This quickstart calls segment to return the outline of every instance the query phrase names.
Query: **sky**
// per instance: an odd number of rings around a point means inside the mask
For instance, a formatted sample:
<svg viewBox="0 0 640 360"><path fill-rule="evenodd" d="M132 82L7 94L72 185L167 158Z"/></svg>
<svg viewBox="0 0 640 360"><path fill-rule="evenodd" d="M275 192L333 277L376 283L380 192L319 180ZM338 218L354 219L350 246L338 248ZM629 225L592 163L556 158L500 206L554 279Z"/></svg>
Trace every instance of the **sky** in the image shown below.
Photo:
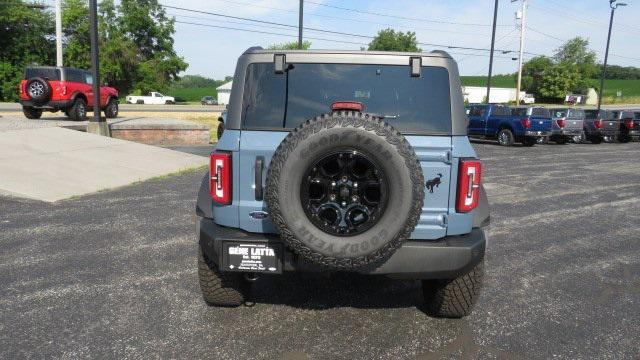
<svg viewBox="0 0 640 360"><path fill-rule="evenodd" d="M387 28L403 31L415 31L423 52L438 49L448 51L458 63L461 75L487 75L489 60L488 51L457 49L442 46L489 48L491 41L491 27L494 0L463 0L451 1L417 0L370 1L356 0L304 0L304 27L361 35L360 37L305 30L304 34L316 49L359 49L366 46L379 30ZM218 79L233 74L237 58L250 46L263 46L297 40L298 8L300 0L160 0L161 4L195 10L290 25L287 27L174 9L166 9L176 19L175 50L190 64L185 74L198 74ZM551 55L565 40L578 36L586 37L601 61L604 57L610 10L608 0L529 0L526 15L524 60L538 54ZM640 1L626 0L628 6L618 8L615 15L609 60L610 64L640 67L640 48L636 39L640 38ZM516 71L519 45L519 26L514 14L522 7L522 1L500 0L496 38L496 49L514 51L506 54L501 51L495 53L494 74L512 73ZM213 27L209 25L274 33L266 34ZM184 22L203 24L193 25Z"/></svg>

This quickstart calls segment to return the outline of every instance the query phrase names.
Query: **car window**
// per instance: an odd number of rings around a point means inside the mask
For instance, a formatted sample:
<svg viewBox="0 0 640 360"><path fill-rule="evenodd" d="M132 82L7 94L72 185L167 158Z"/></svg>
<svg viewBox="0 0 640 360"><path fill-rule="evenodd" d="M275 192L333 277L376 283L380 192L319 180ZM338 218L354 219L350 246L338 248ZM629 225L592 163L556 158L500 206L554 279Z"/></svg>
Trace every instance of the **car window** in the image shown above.
<svg viewBox="0 0 640 360"><path fill-rule="evenodd" d="M577 109L571 109L568 111L568 115L567 117L571 119L583 119L585 118L585 114L583 110Z"/></svg>
<svg viewBox="0 0 640 360"><path fill-rule="evenodd" d="M566 117L567 115L567 111L563 109L552 109L551 111L550 109L551 116L559 118Z"/></svg>
<svg viewBox="0 0 640 360"><path fill-rule="evenodd" d="M451 108L448 70L441 67L423 67L421 77L410 77L408 66L384 65L323 64L296 63L289 65L285 74L275 74L273 63L255 63L248 66L245 84L243 103L243 127L249 129L259 129L294 128L306 120L331 111L331 104L336 101L352 101L361 102L364 106L364 112L387 116L387 121L401 132L408 133L422 133L426 132L451 133Z"/></svg>
<svg viewBox="0 0 640 360"><path fill-rule="evenodd" d="M85 80L84 82L88 83L86 84L92 85L93 83L93 75L90 73L86 72L85 75Z"/></svg>
<svg viewBox="0 0 640 360"><path fill-rule="evenodd" d="M491 112L492 115L495 116L507 116L511 114L511 111L509 107L503 106L493 106Z"/></svg>
<svg viewBox="0 0 640 360"><path fill-rule="evenodd" d="M532 116L544 117L547 118L551 117L551 115L549 109L540 107L537 107L532 109Z"/></svg>
<svg viewBox="0 0 640 360"><path fill-rule="evenodd" d="M486 107L482 106L473 106L468 109L469 111L468 115L471 116L476 116L480 117L484 116L484 115L486 111Z"/></svg>
<svg viewBox="0 0 640 360"><path fill-rule="evenodd" d="M60 70L56 68L27 68L25 71L25 79L29 79L35 77L39 77L44 78L50 80L60 80L61 78Z"/></svg>
<svg viewBox="0 0 640 360"><path fill-rule="evenodd" d="M587 119L594 119L601 118L605 117L605 114L602 112L598 113L600 112L597 110L584 110L586 120Z"/></svg>
<svg viewBox="0 0 640 360"><path fill-rule="evenodd" d="M634 115L634 119L639 120L640 118L640 112L635 112Z"/></svg>
<svg viewBox="0 0 640 360"><path fill-rule="evenodd" d="M521 117L526 117L527 115L527 108L512 108L511 113L511 115Z"/></svg>

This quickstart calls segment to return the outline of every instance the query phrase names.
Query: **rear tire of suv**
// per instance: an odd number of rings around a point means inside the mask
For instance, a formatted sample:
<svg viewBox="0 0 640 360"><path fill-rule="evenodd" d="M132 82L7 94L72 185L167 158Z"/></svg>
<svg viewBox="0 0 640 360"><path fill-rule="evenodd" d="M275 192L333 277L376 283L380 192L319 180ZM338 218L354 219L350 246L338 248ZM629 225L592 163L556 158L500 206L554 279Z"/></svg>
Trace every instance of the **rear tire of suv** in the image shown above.
<svg viewBox="0 0 640 360"><path fill-rule="evenodd" d="M631 141L631 136L627 134L620 134L617 139L619 143L627 143Z"/></svg>
<svg viewBox="0 0 640 360"><path fill-rule="evenodd" d="M538 141L537 138L527 137L525 137L523 141L523 146L527 147L531 147L535 145Z"/></svg>
<svg viewBox="0 0 640 360"><path fill-rule="evenodd" d="M455 279L439 280L422 280L425 309L428 314L435 317L454 318L461 318L471 313L473 306L477 300L482 286L484 274L484 259L468 273Z"/></svg>
<svg viewBox="0 0 640 360"><path fill-rule="evenodd" d="M79 121L85 120L87 115L87 106L85 100L81 98L76 98L72 106L69 110L69 117L74 120Z"/></svg>
<svg viewBox="0 0 640 360"><path fill-rule="evenodd" d="M108 102L106 107L104 111L106 119L107 118L116 118L118 114L119 110L118 103L115 99L111 98Z"/></svg>
<svg viewBox="0 0 640 360"><path fill-rule="evenodd" d="M41 117L42 113L42 109L37 109L32 107L28 107L27 106L23 107L23 113L27 119L38 119Z"/></svg>
<svg viewBox="0 0 640 360"><path fill-rule="evenodd" d="M501 146L512 146L514 143L514 136L512 132L508 129L504 128L506 129L502 129L499 131L497 136L498 142Z"/></svg>
<svg viewBox="0 0 640 360"><path fill-rule="evenodd" d="M211 306L234 307L242 305L245 300L245 295L248 291L249 286L244 280L241 273L223 273L218 270L216 265L207 259L198 245L198 272L200 288L205 302Z"/></svg>

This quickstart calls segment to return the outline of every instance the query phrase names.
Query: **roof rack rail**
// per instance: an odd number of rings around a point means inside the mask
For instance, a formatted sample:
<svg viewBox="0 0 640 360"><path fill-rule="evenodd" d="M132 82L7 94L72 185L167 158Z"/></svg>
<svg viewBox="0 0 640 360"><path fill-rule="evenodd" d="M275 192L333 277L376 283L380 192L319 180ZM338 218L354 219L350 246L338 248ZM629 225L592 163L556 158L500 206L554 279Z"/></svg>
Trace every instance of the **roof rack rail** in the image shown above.
<svg viewBox="0 0 640 360"><path fill-rule="evenodd" d="M264 49L260 46L254 46L250 47L246 50L245 50L244 54L249 53L256 50L262 50Z"/></svg>

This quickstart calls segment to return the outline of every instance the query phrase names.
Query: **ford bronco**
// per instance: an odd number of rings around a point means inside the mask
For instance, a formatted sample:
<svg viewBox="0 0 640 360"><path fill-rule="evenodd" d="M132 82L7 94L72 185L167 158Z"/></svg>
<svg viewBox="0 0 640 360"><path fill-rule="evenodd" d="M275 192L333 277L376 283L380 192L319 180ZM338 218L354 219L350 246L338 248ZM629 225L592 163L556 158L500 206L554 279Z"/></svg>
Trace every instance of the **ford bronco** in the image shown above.
<svg viewBox="0 0 640 360"><path fill-rule="evenodd" d="M64 67L42 67L28 67L25 71L24 78L19 85L20 99L24 115L29 119L37 119L41 117L43 110L54 112L62 110L70 118L74 120L84 120L88 111L93 109L93 78L90 72L79 69ZM100 105L107 118L116 118L118 113L118 91L112 87L100 86Z"/></svg>
<svg viewBox="0 0 640 360"><path fill-rule="evenodd" d="M467 137L467 124L457 65L446 52L410 53L344 51L278 51L250 48L238 60L224 132L210 158L210 169L203 179L197 198L198 274L205 303L216 306L238 306L244 302L250 282L258 277L293 272L348 272L422 281L426 311L434 316L461 317L469 314L481 288L486 240L484 228L489 222L488 202L481 183L481 164Z"/></svg>

